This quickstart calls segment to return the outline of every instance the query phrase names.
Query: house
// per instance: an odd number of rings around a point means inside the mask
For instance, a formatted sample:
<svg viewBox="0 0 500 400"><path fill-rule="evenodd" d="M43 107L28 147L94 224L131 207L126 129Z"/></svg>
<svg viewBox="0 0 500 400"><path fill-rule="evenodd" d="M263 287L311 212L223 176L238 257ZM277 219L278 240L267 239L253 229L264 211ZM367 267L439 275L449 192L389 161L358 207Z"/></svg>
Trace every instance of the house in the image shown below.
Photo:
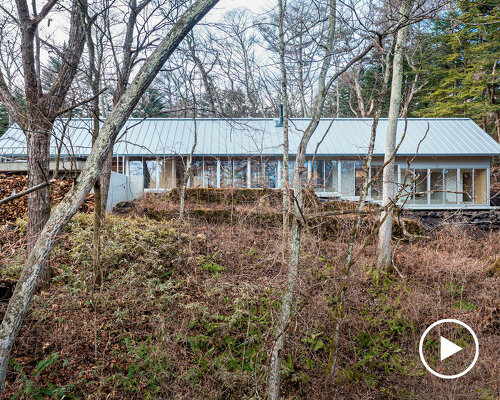
<svg viewBox="0 0 500 400"><path fill-rule="evenodd" d="M279 119L203 119L153 118L141 119L131 118L120 134L114 149L113 169L122 180L123 190L133 192L132 198L144 192L164 191L182 185L186 160L193 147L196 131L196 145L193 152L192 171L187 183L191 187L218 188L267 188L278 189L283 186L282 145L283 129ZM493 157L500 155L500 145L470 119L450 118L412 118L398 121L397 140L400 144L395 161L395 187L400 193L399 204L407 208L442 209L490 208L490 164ZM364 176L363 159L367 151L372 123L372 119L337 118L321 120L309 143L306 162L308 181L318 196L353 200L357 199ZM58 165L61 173L75 173L81 169L91 149L92 119L81 118L56 122L51 143L51 170ZM0 172L26 171L26 141L23 132L16 126L12 126L0 139ZM375 177L383 164L387 119L381 119L378 124L374 155L370 176ZM295 164L293 154L308 123L308 119L292 118L290 122L290 178ZM368 201L380 202L382 194L382 173L370 185ZM131 196L117 194L117 199Z"/></svg>

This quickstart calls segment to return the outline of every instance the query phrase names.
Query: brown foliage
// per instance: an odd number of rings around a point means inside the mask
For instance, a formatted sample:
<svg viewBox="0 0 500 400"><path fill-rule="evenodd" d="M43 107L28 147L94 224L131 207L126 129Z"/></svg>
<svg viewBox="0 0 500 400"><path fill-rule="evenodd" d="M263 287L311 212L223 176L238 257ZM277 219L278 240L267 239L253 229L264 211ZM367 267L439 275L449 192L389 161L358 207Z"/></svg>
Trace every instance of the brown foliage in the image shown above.
<svg viewBox="0 0 500 400"><path fill-rule="evenodd" d="M40 374L39 383L76 384L72 392L80 398L97 399L146 398L155 373L162 392L154 398L205 399L264 398L268 358L273 337L270 328L279 311L280 294L286 283L286 268L282 262L282 241L280 227L252 223L253 214L219 223L208 222L189 213L180 243L166 235L163 240L146 248L139 246L122 253L105 269L104 287L94 293L84 286L91 277L91 267L69 255L83 243L73 243L71 231L61 239L61 248L53 262L59 270L59 280L38 296L12 355L29 375L39 361L57 351L62 361L51 372ZM390 275L378 275L371 269L376 245L371 242L356 260L347 296L346 315L341 328L338 371L334 393L325 393L323 379L328 354L325 348L332 330L331 312L339 289L344 257L354 217L348 215L335 217L338 225L334 235L316 235L312 226L305 232L300 272L299 303L293 316L285 349L285 367L282 391L290 398L325 399L481 399L488 394L497 395L496 379L500 374L500 305L498 261L500 257L499 233L445 226L435 229L429 239L401 241L393 258L406 279ZM441 380L425 372L418 358L418 340L427 326L441 318L457 318L473 326L480 339L481 353L476 367L462 379L452 382ZM130 206L127 211L138 224L156 224L167 231L176 224L163 213L175 211L176 201L160 196L152 196ZM149 364L133 376L133 388L117 382L149 358L166 360L161 373ZM213 204L213 209L237 212L279 212L271 207L253 204L220 206ZM135 233L116 230L104 242L105 247L118 245ZM8 395L19 388L19 374L11 369L8 379ZM148 343L149 353L139 356L127 350L127 337L135 347ZM15 247L20 232L2 230L3 242ZM228 366L228 344L233 342L232 355L250 369ZM223 266L223 272L217 273L201 266L201 259ZM368 216L360 234L363 242L374 229ZM154 210L164 216L159 220L142 218ZM210 209L188 202L188 210ZM359 344L363 335L371 339L373 345ZM254 343L259 343L257 354L248 355ZM147 262L151 254L156 261L153 269ZM385 340L396 347L394 351L384 347ZM64 270L63 265L71 266L71 276ZM468 309L456 305L466 300ZM247 355L235 356L244 347ZM150 287L151 277L155 277L156 286Z"/></svg>

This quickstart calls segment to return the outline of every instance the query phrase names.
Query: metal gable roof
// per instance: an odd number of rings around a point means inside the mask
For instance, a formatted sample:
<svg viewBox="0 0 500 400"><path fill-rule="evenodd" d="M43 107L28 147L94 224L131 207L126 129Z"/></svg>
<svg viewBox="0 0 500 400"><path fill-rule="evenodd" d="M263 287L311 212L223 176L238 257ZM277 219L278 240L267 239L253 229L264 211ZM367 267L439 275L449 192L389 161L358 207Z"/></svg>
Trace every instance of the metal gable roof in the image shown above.
<svg viewBox="0 0 500 400"><path fill-rule="evenodd" d="M407 119L406 133L397 155L414 155L418 146L420 156L500 156L500 145L470 119L438 118ZM274 119L251 119L197 119L196 124L197 137L196 155L215 156L238 155L282 155L282 127L276 127ZM163 156L189 154L194 140L195 122L191 119L164 118L160 119L153 118L143 119L131 118L127 122L119 137L114 149L115 155L142 156ZM313 154L318 143L325 136L318 148L317 155L343 156L364 155L367 151L371 129L372 119L337 118L321 120L309 143L307 154ZM87 118L82 118L69 121L56 121L54 128L54 134L51 141L51 154L56 156L64 126L67 122L61 155L66 156L86 157L90 153L92 120ZM26 155L26 139L22 131L14 124L0 139L0 155L6 157L22 157ZM290 120L289 148L292 156L299 143L302 134L311 120L295 118ZM379 156L384 154L387 119L380 119L378 126L374 154ZM400 141L405 127L405 120L399 119L398 124L397 144Z"/></svg>

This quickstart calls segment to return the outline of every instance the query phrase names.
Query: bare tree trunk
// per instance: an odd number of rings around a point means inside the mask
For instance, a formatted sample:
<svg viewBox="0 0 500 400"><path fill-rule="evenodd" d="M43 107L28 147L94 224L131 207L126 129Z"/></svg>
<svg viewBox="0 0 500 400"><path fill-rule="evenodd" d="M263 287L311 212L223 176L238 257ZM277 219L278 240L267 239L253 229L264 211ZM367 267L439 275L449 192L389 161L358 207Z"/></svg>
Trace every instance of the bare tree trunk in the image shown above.
<svg viewBox="0 0 500 400"><path fill-rule="evenodd" d="M347 253L344 262L344 267L342 275L340 292L334 313L334 328L330 341L329 358L326 373L325 385L328 386L332 384L335 372L338 351L340 332L340 324L345 314L345 302L346 294L350 284L349 280L353 263L353 252L355 243L357 239L365 205L365 200L368 195L368 191L373 179L370 175L370 170L372 162L378 123L381 115L383 103L386 97L390 74L390 47L385 60L386 65L382 88L379 94L373 122L371 129L370 141L364 167L365 178L361 192L359 202L356 211L356 221L349 238Z"/></svg>
<svg viewBox="0 0 500 400"><path fill-rule="evenodd" d="M408 29L408 25L404 24L408 21L412 5L412 0L403 0L400 7L401 20L404 25L398 32L394 53L390 104L386 137L385 156L385 161L388 161L383 171L383 194L381 219L382 223L380 227L378 241L376 266L381 269L390 269L392 264L391 255L392 223L392 210L390 207L394 197L394 169L395 161L392 157L396 144L397 125L402 95L403 59L404 50Z"/></svg>
<svg viewBox="0 0 500 400"><path fill-rule="evenodd" d="M289 123L288 119L289 115L288 90L287 74L285 60L285 47L286 49L284 34L284 20L286 10L282 0L278 0L279 12L279 50L281 77L281 85L283 128L283 166L282 170L283 216L283 236L285 241L288 240L289 221L288 217L290 210L289 172L289 139L288 135L289 131Z"/></svg>
<svg viewBox="0 0 500 400"><path fill-rule="evenodd" d="M102 52L98 52L92 36L92 26L90 23L91 18L87 15L82 15L82 20L87 24L86 31L86 40L89 56L89 79L92 92L94 97L92 103L93 128L92 137L92 145L94 145L99 135L100 123L99 91L101 75L101 57L96 57L96 53L102 54ZM102 198L101 193L100 180L98 179L93 186L94 194L93 248L93 277L94 285L100 285L102 282L102 272L100 266L101 242L101 228L103 215L101 206Z"/></svg>
<svg viewBox="0 0 500 400"><path fill-rule="evenodd" d="M58 239L59 234L77 211L101 174L103 165L112 148L113 143L140 99L164 64L183 39L196 24L217 4L218 0L198 0L183 13L149 58L145 62L132 83L114 107L101 128L100 134L95 143L75 187L66 195L64 199L55 209L39 235L37 241L29 255L8 306L0 328L0 387L3 391L5 381L10 352L31 302L36 285L43 270L43 266Z"/></svg>
<svg viewBox="0 0 500 400"><path fill-rule="evenodd" d="M197 130L196 103L194 91L193 92L193 99L195 103L193 112L194 134L194 141L188 158L182 188L181 186L179 217L178 221L179 227L179 237L180 237L184 215L185 207L185 198L187 186L189 181L189 177L191 173L192 167L192 163L193 155L197 145Z"/></svg>
<svg viewBox="0 0 500 400"><path fill-rule="evenodd" d="M137 6L137 0L130 0L128 5L129 9L129 14L126 27L124 42L122 47L123 51L123 58L120 65L116 66L118 77L117 86L113 96L113 104L115 106L125 91L129 82L132 66L133 51L132 47L134 38L134 30L136 26L137 16L152 0L144 0ZM104 166L103 173L100 179L101 195L101 211L103 218L107 210L107 205L113 161L113 151L111 151Z"/></svg>
<svg viewBox="0 0 500 400"><path fill-rule="evenodd" d="M27 132L28 148L27 158L28 166L28 188L36 186L49 181L49 155L50 137L52 129L52 125L42 121L38 121L40 122L31 124L29 132ZM28 208L28 252L32 249L37 239L38 235L49 218L51 209L51 198L49 185L32 192L27 195ZM51 272L50 268L44 268L43 272L40 279L40 284L45 285L50 281L51 276Z"/></svg>
<svg viewBox="0 0 500 400"><path fill-rule="evenodd" d="M289 251L287 287L282 302L281 314L276 329L277 338L272 350L268 386L269 400L278 400L280 392L280 377L285 335L290 321L296 287L298 279L298 274L301 242L302 220L304 201L303 194L304 176L307 172L304 166L308 142L318 125L324 108L328 88L325 84L326 76L330 66L332 55L335 30L336 0L330 0L329 15L329 27L325 50L325 56L321 68L318 84L318 93L312 119L302 136L297 152L293 183L293 195L294 205L293 209L291 233L289 241Z"/></svg>
<svg viewBox="0 0 500 400"><path fill-rule="evenodd" d="M40 121L30 125L29 132L27 132L28 146L28 187L36 186L49 180L49 153L50 137L53 125ZM29 249L31 249L36 241L38 232L40 232L50 216L50 196L49 187L45 187L28 195L28 237Z"/></svg>
<svg viewBox="0 0 500 400"><path fill-rule="evenodd" d="M281 76L282 81L281 85L283 128L283 166L282 170L283 216L283 240L285 243L289 241L289 224L290 202L289 177L289 150L288 127L288 92L287 77L285 60L284 20L286 10L282 0L278 0L279 14L279 49ZM287 291L283 299L283 304L281 314L281 321L276 330L277 338L272 351L269 378L268 384L269 388L269 397L271 400L279 398L280 390L280 379L282 354L284 343L284 332L286 328L282 321L289 319L297 275L297 269L294 264L289 267ZM299 240L298 246L294 241L294 245L288 248L284 247L283 260L288 256L292 257L292 251L300 248L300 233L295 229L292 241ZM297 254L293 254L294 259L300 256Z"/></svg>

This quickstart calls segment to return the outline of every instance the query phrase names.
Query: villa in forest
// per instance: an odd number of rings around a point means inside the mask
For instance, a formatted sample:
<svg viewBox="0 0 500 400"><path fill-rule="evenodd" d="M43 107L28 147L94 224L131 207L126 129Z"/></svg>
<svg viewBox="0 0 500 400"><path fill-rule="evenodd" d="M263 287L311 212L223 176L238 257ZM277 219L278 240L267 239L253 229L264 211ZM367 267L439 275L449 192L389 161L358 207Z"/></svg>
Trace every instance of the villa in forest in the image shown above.
<svg viewBox="0 0 500 400"><path fill-rule="evenodd" d="M281 188L284 182L282 159L283 128L280 119L192 119L156 118L138 119L131 118L122 131L114 147L113 171L119 179L112 192L116 202L145 193L169 190L182 184L188 157L193 150L193 163L187 186L194 188ZM447 118L419 119L398 120L397 141L400 145L395 161L395 187L400 193L399 203L407 208L441 209L490 207L490 164L493 157L500 155L500 145L470 119ZM364 177L364 158L367 152L372 124L372 119L337 118L321 120L309 143L306 163L308 183L319 196L351 200L357 200ZM58 167L60 174L74 175L81 169L91 149L92 119L81 118L56 122L51 143L51 169ZM24 133L15 124L0 139L0 172L26 171L26 141ZM294 168L294 152L310 120L293 118L289 121L290 179ZM378 124L373 162L369 174L374 177L383 164L387 119L381 119ZM380 202L382 194L382 173L370 185L368 201Z"/></svg>

